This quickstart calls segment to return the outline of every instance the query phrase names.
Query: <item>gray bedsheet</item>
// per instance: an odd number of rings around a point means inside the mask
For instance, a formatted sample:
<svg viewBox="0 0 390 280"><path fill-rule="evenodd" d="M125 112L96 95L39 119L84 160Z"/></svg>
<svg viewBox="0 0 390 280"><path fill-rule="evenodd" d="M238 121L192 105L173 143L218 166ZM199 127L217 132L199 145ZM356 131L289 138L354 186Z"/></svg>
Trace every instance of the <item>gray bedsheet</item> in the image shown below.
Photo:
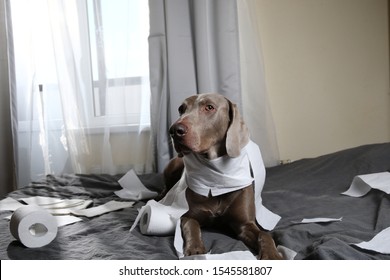
<svg viewBox="0 0 390 280"><path fill-rule="evenodd" d="M283 217L273 232L276 243L298 252L295 259L390 259L390 255L382 254L361 249L351 244L369 240L381 230L390 226L390 196L377 190L372 190L362 198L353 198L339 194L348 189L355 175L380 172L390 170L390 143L384 143L358 147L311 159L304 159L285 165L267 169L267 177L263 192L263 202L266 207ZM134 207L109 213L93 218L85 218L80 222L59 228L58 235L52 243L41 248L26 248L13 238L9 231L9 222L3 218L11 212L0 212L0 259L7 259L177 259L173 243L173 236L158 237L142 235L137 228L132 234L128 232L137 214L137 210L145 202L137 202ZM8 195L14 198L39 195L66 198L75 198L92 199L95 207L110 200L120 200L113 192L120 189L117 180L122 176L96 175L68 175L59 177L48 176L44 182L35 182ZM206 247L211 248L214 253L239 250L246 250L245 245L226 232L204 229L204 236ZM160 190L162 179L160 174L141 175L141 180L151 189ZM301 224L295 223L305 218L314 217L343 218L341 222Z"/></svg>

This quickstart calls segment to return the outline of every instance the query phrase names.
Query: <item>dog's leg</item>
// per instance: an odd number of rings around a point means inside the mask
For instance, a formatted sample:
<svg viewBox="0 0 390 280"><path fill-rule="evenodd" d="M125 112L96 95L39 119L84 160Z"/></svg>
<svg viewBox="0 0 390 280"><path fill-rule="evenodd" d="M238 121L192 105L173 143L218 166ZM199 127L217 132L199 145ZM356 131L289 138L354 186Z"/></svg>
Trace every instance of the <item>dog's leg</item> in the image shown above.
<svg viewBox="0 0 390 280"><path fill-rule="evenodd" d="M203 243L201 235L201 230L200 225L198 221L190 217L186 217L186 215L183 215L181 219L181 226L182 234L184 241L184 255L187 256L199 254L204 254L206 253L206 249Z"/></svg>
<svg viewBox="0 0 390 280"><path fill-rule="evenodd" d="M170 189L171 188L179 181L182 175L184 167L184 163L182 158L180 157L176 157L172 159L171 159L168 164L164 170L163 174L164 176L164 181L166 188Z"/></svg>
<svg viewBox="0 0 390 280"><path fill-rule="evenodd" d="M258 237L258 241L260 249L260 259L267 260L283 260L283 258L279 252L277 250L273 239L270 233L263 231L260 230L260 233Z"/></svg>
<svg viewBox="0 0 390 280"><path fill-rule="evenodd" d="M184 165L183 160L181 157L176 157L172 159L171 159L167 166L165 168L163 174L164 184L164 188L155 199L157 201L163 199L166 194L180 179L182 175L184 169Z"/></svg>
<svg viewBox="0 0 390 280"><path fill-rule="evenodd" d="M277 250L271 235L267 232L261 230L256 222L254 196L254 191L252 187L247 187L249 188L242 189L239 195L232 203L227 213L231 221L229 223L231 227L236 233L239 239L243 241L248 247L258 253L258 258L263 259L282 259Z"/></svg>
<svg viewBox="0 0 390 280"><path fill-rule="evenodd" d="M244 244L256 252L259 252L260 248L259 246L258 239L260 232L259 228L257 226L254 222L250 222L248 223L243 225L235 229L238 229L237 235L238 239L239 239L244 242Z"/></svg>
<svg viewBox="0 0 390 280"><path fill-rule="evenodd" d="M263 231L259 229L255 222L250 222L244 225L239 228L240 230L238 233L238 238L244 242L247 246L256 252L258 252L258 259L269 260L279 260L283 259L281 255L278 252L272 237L268 232Z"/></svg>

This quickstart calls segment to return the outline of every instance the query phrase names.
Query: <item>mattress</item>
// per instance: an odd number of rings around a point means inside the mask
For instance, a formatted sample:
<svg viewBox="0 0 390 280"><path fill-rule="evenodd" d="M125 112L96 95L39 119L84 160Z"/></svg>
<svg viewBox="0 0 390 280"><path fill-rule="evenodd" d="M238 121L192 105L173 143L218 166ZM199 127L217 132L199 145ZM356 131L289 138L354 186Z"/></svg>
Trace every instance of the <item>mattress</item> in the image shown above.
<svg viewBox="0 0 390 280"><path fill-rule="evenodd" d="M294 253L292 258L297 260L306 259L329 259L333 260L344 259L354 260L359 259L390 259L390 255L361 248L353 244L370 240L377 234L390 226L390 195L375 188L362 197L352 197L341 194L347 190L356 175L367 174L390 171L390 143L381 143L362 146L337 152L319 157L299 160L291 163L266 169L266 179L262 194L263 203L268 209L282 217L272 232L275 241L279 248L285 248ZM46 259L79 260L92 259L139 260L152 259L157 260L178 258L173 244L174 236L143 236L137 226L132 233L128 231L133 224L140 208L147 202L138 200L132 207L89 218L81 217L82 221L60 227L56 237L50 244L39 248L27 248L12 236L9 229L9 220L5 218L13 213L6 211L0 211L0 256L1 260L12 259ZM15 199L35 196L45 196L69 199L78 198L93 201L93 206L101 205L111 200L126 201L113 194L121 188L117 181L124 175L96 175L74 174L73 175L47 176L44 180L32 183L7 195ZM203 229L202 233L205 245L213 254L235 251L244 251L249 249L227 230ZM151 190L158 191L162 189L162 174L147 174L138 176L145 186ZM320 217L334 219L327 222L317 222L301 223L302 219L310 219Z"/></svg>

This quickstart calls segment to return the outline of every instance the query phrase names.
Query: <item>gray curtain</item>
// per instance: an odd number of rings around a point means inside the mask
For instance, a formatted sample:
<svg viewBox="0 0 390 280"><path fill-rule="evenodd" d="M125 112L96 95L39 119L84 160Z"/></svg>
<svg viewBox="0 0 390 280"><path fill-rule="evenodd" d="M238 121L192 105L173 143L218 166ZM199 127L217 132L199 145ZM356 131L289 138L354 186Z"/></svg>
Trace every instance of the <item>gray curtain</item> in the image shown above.
<svg viewBox="0 0 390 280"><path fill-rule="evenodd" d="M161 172L174 153L168 133L169 126L178 116L177 108L186 97L203 92L219 92L237 104L241 109L239 44L238 35L237 4L235 0L150 0L150 35L149 39L150 59L151 105L151 114L152 130L154 134L154 146L156 154L157 171Z"/></svg>

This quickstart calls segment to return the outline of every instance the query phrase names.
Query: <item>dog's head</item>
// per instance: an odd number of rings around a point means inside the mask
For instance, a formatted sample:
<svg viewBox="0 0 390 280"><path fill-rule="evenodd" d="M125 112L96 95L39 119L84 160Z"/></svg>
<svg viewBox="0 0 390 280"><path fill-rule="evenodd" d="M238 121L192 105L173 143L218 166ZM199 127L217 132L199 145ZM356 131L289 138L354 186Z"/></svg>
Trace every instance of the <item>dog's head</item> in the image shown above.
<svg viewBox="0 0 390 280"><path fill-rule="evenodd" d="M214 93L205 93L186 98L179 108L180 117L171 127L169 131L174 143L174 146L179 155L181 155L192 152L205 155L207 158L212 159L227 154L231 157L236 157L240 154L240 150L249 142L249 133L247 128L241 117L236 105L222 95Z"/></svg>

